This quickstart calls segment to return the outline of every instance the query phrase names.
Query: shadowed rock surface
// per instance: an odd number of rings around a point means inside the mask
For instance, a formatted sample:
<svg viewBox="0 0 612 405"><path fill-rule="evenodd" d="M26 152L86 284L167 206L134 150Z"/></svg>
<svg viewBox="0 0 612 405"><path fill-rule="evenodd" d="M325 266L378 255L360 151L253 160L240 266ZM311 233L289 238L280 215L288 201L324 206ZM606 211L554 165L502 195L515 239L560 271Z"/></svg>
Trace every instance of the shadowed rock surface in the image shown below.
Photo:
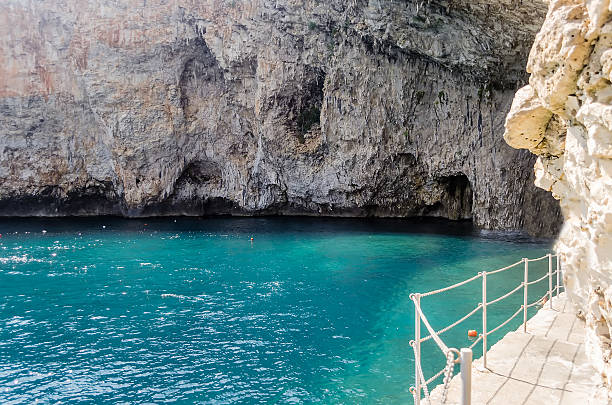
<svg viewBox="0 0 612 405"><path fill-rule="evenodd" d="M44 1L32 3L10 0L0 4L0 215L117 215L298 214L353 216L439 216L453 219L472 218L477 226L493 229L523 229L538 235L554 235L561 221L557 204L546 192L533 187L533 159L527 151L513 150L502 141L503 123L515 90L527 81L523 70L529 47L547 12L545 3L503 0L491 5L484 1L218 1Z"/></svg>

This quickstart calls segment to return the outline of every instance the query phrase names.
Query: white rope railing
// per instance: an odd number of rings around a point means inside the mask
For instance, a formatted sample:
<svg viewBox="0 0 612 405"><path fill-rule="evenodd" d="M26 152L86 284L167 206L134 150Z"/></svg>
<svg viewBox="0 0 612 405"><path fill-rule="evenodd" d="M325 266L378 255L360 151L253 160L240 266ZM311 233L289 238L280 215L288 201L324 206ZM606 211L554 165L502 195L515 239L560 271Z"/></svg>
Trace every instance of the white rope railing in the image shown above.
<svg viewBox="0 0 612 405"><path fill-rule="evenodd" d="M416 306L416 308L423 323L429 331L430 335L443 353L445 354L450 350L439 337L433 328L432 328L427 319L424 315L420 307L414 298L412 294L411 297ZM419 338L416 339L419 343L423 341Z"/></svg>
<svg viewBox="0 0 612 405"><path fill-rule="evenodd" d="M478 304L478 306L468 313L463 317L446 327L435 332L438 336L451 329L455 326L464 321L476 313L482 308L482 304ZM420 339L421 343L431 339L434 336L430 334L430 335Z"/></svg>
<svg viewBox="0 0 612 405"><path fill-rule="evenodd" d="M411 294L410 297L415 306L415 339L410 342L415 356L415 386L410 388L415 400L415 404L420 405L421 390L429 403L429 391L427 386L443 375L442 402L445 400L453 370L453 364L461 360L461 370L471 370L472 348L482 341L483 359L483 366L487 367L486 358L488 346L487 337L501 329L523 312L523 331L527 331L527 309L537 305L544 305L548 299L551 310L553 293L558 296L563 286L560 282L562 278L560 260L558 255L548 254L534 259L525 258L508 266L486 272L480 272L472 277L447 287L419 294ZM482 301L476 307L454 322L438 331L434 330L421 307L421 298L430 296L449 291L478 279L482 279ZM483 330L468 348L462 349L461 353L455 348L449 348L439 336L450 330L471 317L482 310L482 322ZM512 269L520 264L524 265L523 281L516 287L499 297L492 300L487 300L487 276ZM523 304L506 320L491 330L487 330L487 307L503 300L522 289L524 293ZM447 359L446 366L426 380L421 365L421 359L420 344L432 339ZM547 278L549 282L548 289L545 295L530 304L527 303L528 293L528 286L540 283ZM546 274L535 280L529 281L529 263L543 260L548 258L548 270ZM420 323L425 325L430 335L420 338ZM469 377L464 376L462 371L462 379L464 379L464 388L469 386ZM469 368L464 360L464 350L469 363ZM556 268L553 272L553 258L556 258ZM556 274L556 284L553 288L553 278ZM457 359L453 358L453 353L458 353Z"/></svg>
<svg viewBox="0 0 612 405"><path fill-rule="evenodd" d="M547 296L549 295L548 292L546 294L539 298L539 299L528 305L527 304L527 308L529 308L539 304L542 304Z"/></svg>
<svg viewBox="0 0 612 405"><path fill-rule="evenodd" d="M504 299L518 291L524 288L523 283L520 283L516 288L510 291L502 296L498 297L498 298L491 301L487 302L487 306L491 305Z"/></svg>
<svg viewBox="0 0 612 405"><path fill-rule="evenodd" d="M544 280L545 279L549 278L549 274L547 272L544 276L538 279L527 283L527 285L532 285Z"/></svg>
<svg viewBox="0 0 612 405"><path fill-rule="evenodd" d="M508 270L524 262L522 260L508 266L495 270L487 272L485 272L489 275L495 274L501 272Z"/></svg>
<svg viewBox="0 0 612 405"><path fill-rule="evenodd" d="M420 403L420 386L422 383L423 391L425 393L425 397L429 405L431 405L429 398L428 383L425 378L419 363L416 368L416 381L417 389L411 387L409 391L413 394L415 404ZM410 344L413 348L415 358L418 358L419 354L414 341L411 341Z"/></svg>
<svg viewBox="0 0 612 405"><path fill-rule="evenodd" d="M425 293L420 294L421 297L425 297L441 293L458 287L464 285L481 277L481 276L480 272L479 274L461 282L452 285L447 287L432 291Z"/></svg>
<svg viewBox="0 0 612 405"><path fill-rule="evenodd" d="M471 349L476 346L479 342L483 340L483 336L482 334L468 347Z"/></svg>
<svg viewBox="0 0 612 405"><path fill-rule="evenodd" d="M442 375L443 375L444 371L445 371L446 367L444 367L437 373L429 379L425 381L427 385L434 381Z"/></svg>
<svg viewBox="0 0 612 405"><path fill-rule="evenodd" d="M533 262L542 260L549 257L550 256L548 254L541 257L532 259L525 259L529 262ZM552 257L556 257L556 255L550 255Z"/></svg>
<svg viewBox="0 0 612 405"><path fill-rule="evenodd" d="M523 306L521 306L514 314L501 324L499 325L495 328L490 331L486 332L487 336L492 334L504 326L517 316L519 314L523 311Z"/></svg>

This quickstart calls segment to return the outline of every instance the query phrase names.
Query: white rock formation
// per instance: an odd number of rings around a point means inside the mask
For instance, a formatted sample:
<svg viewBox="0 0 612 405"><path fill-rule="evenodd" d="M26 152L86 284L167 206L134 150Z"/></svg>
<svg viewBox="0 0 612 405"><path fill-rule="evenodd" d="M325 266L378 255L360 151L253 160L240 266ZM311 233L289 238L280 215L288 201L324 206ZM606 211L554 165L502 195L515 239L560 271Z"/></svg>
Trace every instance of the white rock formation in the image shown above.
<svg viewBox="0 0 612 405"><path fill-rule="evenodd" d="M518 91L506 122L505 140L513 147L526 148L539 156L535 166L536 185L551 192L560 201L565 220L556 248L562 259L565 272L564 279L567 290L579 310L587 317L587 352L608 386L612 385L612 350L610 338L612 329L612 47L611 0L554 0L550 2L546 20L533 45L527 67L530 76L529 85Z"/></svg>

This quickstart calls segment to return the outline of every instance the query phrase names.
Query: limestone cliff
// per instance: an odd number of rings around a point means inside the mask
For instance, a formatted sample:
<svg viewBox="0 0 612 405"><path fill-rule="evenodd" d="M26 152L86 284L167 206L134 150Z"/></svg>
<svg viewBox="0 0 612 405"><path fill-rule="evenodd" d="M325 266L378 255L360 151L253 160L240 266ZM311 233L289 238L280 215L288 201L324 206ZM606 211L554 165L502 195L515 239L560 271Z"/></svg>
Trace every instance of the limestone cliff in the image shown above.
<svg viewBox="0 0 612 405"><path fill-rule="evenodd" d="M605 378L608 385L612 385L612 350L610 338L612 327L612 45L612 6L609 0L586 1L578 0L555 0L550 2L546 20L533 45L527 66L530 73L529 85L518 91L507 119L505 137L509 144L518 148L527 148L539 156L536 165L536 184L552 193L560 201L565 221L557 245L565 270L564 280L568 293L587 319L587 351L597 368Z"/></svg>
<svg viewBox="0 0 612 405"><path fill-rule="evenodd" d="M0 215L119 214L129 216L183 214L289 214L402 216L425 215L472 219L481 227L499 229L526 229L533 233L553 234L560 221L556 202L544 192L533 187L530 154L509 148L502 140L503 123L515 90L526 81L523 68L530 45L547 9L542 2L442 0L415 1L395 0L251 0L36 1L8 0L0 3Z"/></svg>

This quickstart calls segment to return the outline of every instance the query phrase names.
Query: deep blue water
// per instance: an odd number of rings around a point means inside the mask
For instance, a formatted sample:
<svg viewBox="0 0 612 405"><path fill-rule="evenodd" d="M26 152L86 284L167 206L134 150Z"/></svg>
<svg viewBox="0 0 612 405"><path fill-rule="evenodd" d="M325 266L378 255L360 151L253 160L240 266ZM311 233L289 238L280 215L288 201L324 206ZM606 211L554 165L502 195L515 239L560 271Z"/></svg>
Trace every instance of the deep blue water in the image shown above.
<svg viewBox="0 0 612 405"><path fill-rule="evenodd" d="M0 403L64 402L195 403L412 403L408 390L413 381L414 361L408 342L413 337L414 312L409 293L424 292L465 279L479 271L500 267L526 257L545 255L550 245L497 234L480 235L464 223L381 220L286 218L151 219L133 220L101 218L93 219L0 219ZM424 299L425 311L437 329L467 313L480 299L480 280L452 293ZM501 295L523 279L522 265L515 270L489 277L489 299ZM495 325L510 315L522 302L521 292L489 309L489 325ZM431 342L423 344L426 375L430 375L445 363ZM448 335L449 343L458 347L467 345L466 329L479 327L479 315ZM532 267L533 278L547 270L545 264ZM531 290L533 297L544 294L544 284ZM508 326L517 328L520 319Z"/></svg>

